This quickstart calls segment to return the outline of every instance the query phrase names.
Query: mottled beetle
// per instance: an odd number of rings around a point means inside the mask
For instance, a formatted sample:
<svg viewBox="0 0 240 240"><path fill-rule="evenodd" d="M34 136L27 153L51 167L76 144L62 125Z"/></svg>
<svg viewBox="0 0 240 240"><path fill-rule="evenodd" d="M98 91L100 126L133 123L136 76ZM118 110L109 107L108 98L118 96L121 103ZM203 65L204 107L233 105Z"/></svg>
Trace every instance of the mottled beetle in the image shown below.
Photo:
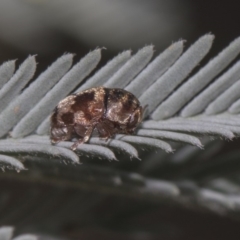
<svg viewBox="0 0 240 240"><path fill-rule="evenodd" d="M116 133L132 134L138 125L142 120L143 109L138 100L133 94L125 90L114 88L96 87L69 96L59 102L51 117L51 143L57 143L65 140L69 140L75 137L79 138L71 147L74 151L79 144L83 143L88 141L94 129L96 129L100 138L107 139L113 137Z"/></svg>

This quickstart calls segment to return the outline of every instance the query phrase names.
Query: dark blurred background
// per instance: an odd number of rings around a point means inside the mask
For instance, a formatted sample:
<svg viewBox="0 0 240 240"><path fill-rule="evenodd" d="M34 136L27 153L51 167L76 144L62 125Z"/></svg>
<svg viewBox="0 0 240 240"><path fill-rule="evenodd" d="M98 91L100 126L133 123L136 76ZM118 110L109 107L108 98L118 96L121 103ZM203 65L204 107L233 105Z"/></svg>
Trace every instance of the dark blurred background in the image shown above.
<svg viewBox="0 0 240 240"><path fill-rule="evenodd" d="M66 52L76 53L77 57L81 57L88 51L97 47L104 47L108 50L103 52L103 59L107 60L121 51L128 49L136 50L148 44L154 44L157 52L161 51L173 42L182 39L187 40L186 45L188 45L204 34L210 32L216 35L213 53L218 51L239 35L239 1L219 1L215 0L205 1L198 0L194 1L186 0L183 1L171 0L166 1L158 0L52 0L0 0L0 45L1 49L0 62L10 59L19 59L21 62L28 54L37 54L39 64L38 71L42 70L59 56Z"/></svg>
<svg viewBox="0 0 240 240"><path fill-rule="evenodd" d="M37 54L38 68L37 75L65 52L76 53L76 59L80 59L84 54L97 47L104 47L102 64L123 50L130 49L134 51L148 44L153 44L158 54L172 43L180 39L186 39L186 48L205 33L213 33L216 37L210 56L215 55L236 37L240 36L240 21L239 16L240 2L232 0L227 1L207 0L209 1L171 0L166 1L160 0L0 0L0 63L12 59L18 59L18 65L30 54ZM92 215L76 216L68 223L60 227L62 236L74 239L144 239L148 240L167 239L240 239L240 224L239 220L204 212L192 211L191 209L135 199L122 198L109 196L97 204L92 207ZM2 192L8 194L17 188L16 195L13 201L23 194L24 206L21 202L21 211L28 214L28 204L24 201L30 198L26 192L30 189L37 191L42 197L35 201L38 205L32 203L32 208L36 209L40 202L44 202L50 195L54 195L49 205L42 207L45 212L51 211L55 214L51 207L56 204L60 208L70 199L62 197L68 193L76 207L69 210L68 215L73 216L78 205L84 204L76 192L67 193L51 186L37 186L34 182L28 184L21 182L17 184L12 178L0 182ZM9 216L9 211L15 204L6 200L6 205L2 204L0 223L16 225L17 231L22 232L21 228L27 231L34 230L28 224L36 220L37 224L43 223L46 216L39 210L37 219L33 216L24 222L19 210L16 218L16 211ZM238 148L238 142L226 143L223 149L227 151ZM34 229L52 234L51 229L38 227ZM46 193L44 196L40 194L42 187ZM75 193L79 198L79 202L74 198ZM94 198L95 194L91 192L90 198ZM55 234L59 236L59 232L54 230ZM84 199L86 206L88 200ZM133 166L130 170L135 171Z"/></svg>

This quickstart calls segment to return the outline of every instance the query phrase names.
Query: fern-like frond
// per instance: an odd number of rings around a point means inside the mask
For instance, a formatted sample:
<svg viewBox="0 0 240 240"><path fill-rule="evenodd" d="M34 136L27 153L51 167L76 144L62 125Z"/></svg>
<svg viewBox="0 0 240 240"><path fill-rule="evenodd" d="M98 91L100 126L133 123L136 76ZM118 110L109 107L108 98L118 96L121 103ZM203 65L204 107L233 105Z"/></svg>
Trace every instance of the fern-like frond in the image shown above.
<svg viewBox="0 0 240 240"><path fill-rule="evenodd" d="M3 240L37 240L38 238L37 236L30 234L22 234L18 236L14 237L13 236L14 232L14 228L9 226L2 226L4 227L0 227L0 239Z"/></svg>
<svg viewBox="0 0 240 240"><path fill-rule="evenodd" d="M228 69L225 68L236 58L240 51L240 38L236 39L227 47L192 76L188 77L209 51L212 45L214 36L209 33L198 40L182 54L183 50L183 41L179 41L173 44L151 61L153 54L153 46L147 46L139 50L135 55L131 56L130 51L126 51L115 57L88 79L85 78L95 69L101 58L101 49L97 49L89 53L72 67L73 54L66 54L61 57L27 87L25 87L32 78L36 68L35 56L28 57L14 73L15 61L4 62L0 67L0 97L1 101L0 112L0 162L18 170L24 169L22 163L17 161L16 153L28 154L33 153L38 153L61 157L75 163L79 162L77 154L95 155L110 160L116 160L115 150L124 152L130 156L138 158L138 147L144 145L162 149L169 153L175 149L168 141L187 143L202 148L201 137L204 135L232 139L240 134L239 117L240 107L240 62L236 63ZM93 137L88 144L80 145L75 153L68 149L72 143L64 142L51 146L48 135L49 128L49 116L58 102L72 92L102 85L108 87L124 88L134 94L140 99L142 106L147 106L146 117L134 136L117 135L115 139L106 142ZM11 138L6 138L10 132Z"/></svg>

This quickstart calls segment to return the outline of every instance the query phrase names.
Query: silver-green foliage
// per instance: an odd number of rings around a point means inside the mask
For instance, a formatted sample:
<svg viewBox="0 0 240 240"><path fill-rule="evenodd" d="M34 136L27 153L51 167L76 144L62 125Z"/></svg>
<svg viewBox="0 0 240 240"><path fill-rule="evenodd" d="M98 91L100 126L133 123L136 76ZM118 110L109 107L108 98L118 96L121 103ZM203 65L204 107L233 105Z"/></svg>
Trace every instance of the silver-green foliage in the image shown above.
<svg viewBox="0 0 240 240"><path fill-rule="evenodd" d="M178 142L188 143L200 148L204 147L199 138L203 135L232 139L240 134L239 114L240 110L240 96L239 92L240 66L239 61L228 69L225 68L236 58L240 51L240 38L236 39L227 47L198 71L189 77L194 68L198 66L210 49L214 39L214 35L208 34L199 39L183 53L183 41L175 42L151 61L154 53L153 46L147 46L139 50L133 57L130 51L123 52L110 61L87 80L83 81L95 69L101 58L101 49L96 49L88 54L73 66L73 54L66 54L59 58L45 71L33 81L28 87L24 88L33 77L36 67L35 56L29 56L14 73L15 61L9 61L0 65L0 98L1 102L0 109L0 162L2 167L7 166L21 171L24 167L13 153L40 153L64 158L74 163L78 163L78 154L91 154L111 160L116 160L114 150L122 151L133 157L138 158L137 146L146 145L162 149L167 152L173 152L173 148L168 140ZM88 144L80 145L75 153L70 150L71 142L65 142L52 146L47 135L49 130L49 116L58 102L72 92L102 85L108 87L116 87L123 88L135 94L140 100L142 105L147 107L144 120L134 136L127 136L117 135L115 139L105 142L93 137ZM11 138L7 138L9 131Z"/></svg>
<svg viewBox="0 0 240 240"><path fill-rule="evenodd" d="M10 226L3 226L1 227L0 228L0 240L37 240L38 238L37 236L30 234L24 234L14 237L13 236L14 232L14 228Z"/></svg>

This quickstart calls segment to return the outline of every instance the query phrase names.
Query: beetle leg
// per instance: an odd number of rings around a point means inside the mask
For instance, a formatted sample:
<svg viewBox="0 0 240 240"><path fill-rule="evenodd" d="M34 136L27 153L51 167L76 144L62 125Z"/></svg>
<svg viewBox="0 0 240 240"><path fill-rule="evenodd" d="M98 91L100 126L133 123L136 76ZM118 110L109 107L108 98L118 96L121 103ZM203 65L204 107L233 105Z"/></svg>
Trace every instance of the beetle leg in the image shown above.
<svg viewBox="0 0 240 240"><path fill-rule="evenodd" d="M85 133L85 135L83 139L83 142L87 142L89 139L95 127L95 124L94 126L90 126Z"/></svg>
<svg viewBox="0 0 240 240"><path fill-rule="evenodd" d="M72 126L67 126L69 127L51 127L50 133L51 135L51 142L52 144L56 144L62 141L65 141L70 139L71 138L72 130Z"/></svg>
<svg viewBox="0 0 240 240"><path fill-rule="evenodd" d="M77 146L80 144L84 143L88 141L95 127L95 125L91 126L87 128L80 125L76 126L75 125L75 129L74 127L76 133L80 136L80 140L79 138L71 147L72 150L76 150Z"/></svg>
<svg viewBox="0 0 240 240"><path fill-rule="evenodd" d="M78 145L83 143L83 139L80 139L76 141L71 147L71 148L73 151L76 150L76 149Z"/></svg>
<svg viewBox="0 0 240 240"><path fill-rule="evenodd" d="M105 120L101 122L96 125L96 128L99 134L99 136L101 139L105 139L106 141L110 138L114 136L115 134L116 133L114 124L112 122Z"/></svg>

